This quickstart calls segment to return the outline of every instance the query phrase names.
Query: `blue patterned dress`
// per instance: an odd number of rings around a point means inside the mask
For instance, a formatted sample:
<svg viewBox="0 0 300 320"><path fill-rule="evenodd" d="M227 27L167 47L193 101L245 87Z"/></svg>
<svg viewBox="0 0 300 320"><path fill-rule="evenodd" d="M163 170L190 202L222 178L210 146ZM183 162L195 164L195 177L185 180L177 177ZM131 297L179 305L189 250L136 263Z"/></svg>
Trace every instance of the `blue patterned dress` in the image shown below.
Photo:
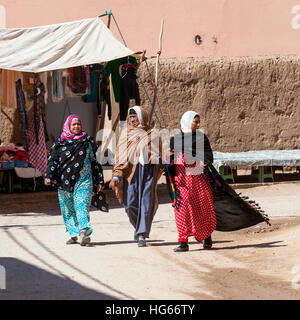
<svg viewBox="0 0 300 320"><path fill-rule="evenodd" d="M90 224L89 210L91 202L93 191L92 172L91 168L92 154L93 154L90 144L89 146L85 161L82 169L80 173L80 178L76 183L73 192L68 192L61 189L58 190L58 194L61 211L66 228L70 236L73 237L80 235L80 230L85 229L89 230L87 235L92 233L92 228Z"/></svg>
<svg viewBox="0 0 300 320"><path fill-rule="evenodd" d="M92 234L92 229L90 222L89 210L93 193L93 185L104 185L103 174L101 165L97 163L95 155L96 151L96 146L93 140L88 136L82 139L82 142L66 141L62 143L59 139L53 145L49 156L46 177L52 180L52 185L58 187L58 196L62 215L67 231L71 237L79 236L81 230L87 230L86 236Z"/></svg>

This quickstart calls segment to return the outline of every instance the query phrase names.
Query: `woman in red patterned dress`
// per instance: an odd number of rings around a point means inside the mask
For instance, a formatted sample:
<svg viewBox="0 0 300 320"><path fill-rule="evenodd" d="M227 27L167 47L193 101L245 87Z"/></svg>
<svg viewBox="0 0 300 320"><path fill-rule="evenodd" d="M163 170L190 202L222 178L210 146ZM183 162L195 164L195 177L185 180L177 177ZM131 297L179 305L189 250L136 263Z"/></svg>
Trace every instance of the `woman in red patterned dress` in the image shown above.
<svg viewBox="0 0 300 320"><path fill-rule="evenodd" d="M199 242L204 242L203 248L212 248L212 242L211 235L216 227L216 217L214 207L212 190L209 181L209 175L206 171L206 165L213 163L213 155L209 141L205 134L200 129L200 117L195 111L188 111L181 117L181 133L172 138L170 147L173 160L169 168L173 171L175 188L176 188L175 220L179 236L178 241L180 245L173 250L177 252L189 251L188 238L192 236Z"/></svg>

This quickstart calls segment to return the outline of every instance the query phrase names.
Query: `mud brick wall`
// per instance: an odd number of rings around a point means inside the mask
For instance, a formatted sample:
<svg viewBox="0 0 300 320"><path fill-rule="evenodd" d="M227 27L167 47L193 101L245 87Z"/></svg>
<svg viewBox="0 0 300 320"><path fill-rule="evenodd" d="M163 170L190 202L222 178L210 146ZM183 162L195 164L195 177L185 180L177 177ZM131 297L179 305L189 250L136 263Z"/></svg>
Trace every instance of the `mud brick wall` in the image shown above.
<svg viewBox="0 0 300 320"><path fill-rule="evenodd" d="M218 151L229 152L270 149L300 149L300 56L274 56L268 57L262 56L260 57L199 58L169 59L160 59L158 102L153 117L158 127L179 127L180 119L184 112L191 109L199 113L201 118L201 126L210 139L213 149ZM155 73L155 60L148 60L149 72L145 64L141 65L139 72L152 102L153 91L150 79ZM151 105L141 85L140 90L143 104L149 109Z"/></svg>

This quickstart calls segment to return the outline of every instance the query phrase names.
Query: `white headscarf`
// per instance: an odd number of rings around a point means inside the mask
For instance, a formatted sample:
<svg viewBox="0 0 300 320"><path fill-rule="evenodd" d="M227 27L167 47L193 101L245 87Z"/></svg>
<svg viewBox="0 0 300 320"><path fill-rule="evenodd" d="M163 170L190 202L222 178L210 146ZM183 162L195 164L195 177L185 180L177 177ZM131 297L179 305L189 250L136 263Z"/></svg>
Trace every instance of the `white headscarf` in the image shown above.
<svg viewBox="0 0 300 320"><path fill-rule="evenodd" d="M132 109L136 112L138 119L140 123L139 127L140 126L141 126L145 125L143 124L143 120L140 106L135 106L128 109L128 116L131 109Z"/></svg>
<svg viewBox="0 0 300 320"><path fill-rule="evenodd" d="M193 111L188 111L184 113L181 119L181 130L185 133L192 132L192 128L191 130L193 119L196 117L194 116L199 116L199 114Z"/></svg>

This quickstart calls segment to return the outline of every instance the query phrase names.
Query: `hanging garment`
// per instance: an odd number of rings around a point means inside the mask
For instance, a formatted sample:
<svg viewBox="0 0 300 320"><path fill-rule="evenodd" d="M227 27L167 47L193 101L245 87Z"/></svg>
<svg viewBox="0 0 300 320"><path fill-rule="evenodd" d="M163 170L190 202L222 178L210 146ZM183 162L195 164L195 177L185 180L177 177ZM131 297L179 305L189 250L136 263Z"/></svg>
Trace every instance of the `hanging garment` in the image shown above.
<svg viewBox="0 0 300 320"><path fill-rule="evenodd" d="M16 96L16 85L15 83L17 79L16 78L16 72L14 71L2 69L2 106L6 107L15 108L17 107Z"/></svg>
<svg viewBox="0 0 300 320"><path fill-rule="evenodd" d="M87 73L88 67L80 66L77 67L69 68L69 72L70 78L69 77L70 83L71 91L77 94L86 94L86 90L88 87L88 80Z"/></svg>
<svg viewBox="0 0 300 320"><path fill-rule="evenodd" d="M89 94L83 96L82 99L83 101L88 103L93 102L97 102L97 98L99 90L99 82L100 74L98 73L89 73Z"/></svg>
<svg viewBox="0 0 300 320"><path fill-rule="evenodd" d="M111 61L108 62L104 69L103 73L107 78L111 75L113 91L115 99L116 102L120 102L121 83L120 66L124 64L132 64L137 67L137 59L131 56L130 56L122 58ZM130 100L134 98L134 96L130 96Z"/></svg>
<svg viewBox="0 0 300 320"><path fill-rule="evenodd" d="M23 90L22 89L22 84L20 78L16 83L16 91L17 105L19 122L20 132L21 137L23 146L26 151L28 151L27 131L28 129L28 120L27 115L26 102Z"/></svg>
<svg viewBox="0 0 300 320"><path fill-rule="evenodd" d="M37 81L34 85L34 94L33 101L34 99L33 108L34 121L35 135L36 142L38 145L39 141L39 136L40 120L42 120L44 133L45 141L49 141L49 138L46 126L46 108L44 95L45 93L45 89L43 84L39 81Z"/></svg>
<svg viewBox="0 0 300 320"><path fill-rule="evenodd" d="M63 91L62 76L62 72L59 70L54 70L52 74L52 101L55 102L59 102L63 100Z"/></svg>
<svg viewBox="0 0 300 320"><path fill-rule="evenodd" d="M119 106L120 110L120 121L126 121L129 105L129 100L133 98L135 99L135 105L140 105L140 98L138 85L137 80L136 71L136 67L132 64L125 64L121 66L121 77L120 98L120 102Z"/></svg>
<svg viewBox="0 0 300 320"><path fill-rule="evenodd" d="M100 103L104 101L107 105L108 109L108 119L111 120L111 106L110 89L109 78L102 74L100 74L99 83L99 91L97 100L97 104L98 114L102 114L101 113Z"/></svg>
<svg viewBox="0 0 300 320"><path fill-rule="evenodd" d="M43 83L45 91L44 94L44 98L45 104L47 104L48 98L48 72L41 72L43 73L39 73L39 77L41 82Z"/></svg>
<svg viewBox="0 0 300 320"><path fill-rule="evenodd" d="M32 114L32 118L29 125L29 161L33 167L37 169L44 177L46 173L47 163L47 154L45 137L43 123L42 119L40 117L40 122L38 134L38 143L35 141L37 141L36 137L34 120Z"/></svg>

